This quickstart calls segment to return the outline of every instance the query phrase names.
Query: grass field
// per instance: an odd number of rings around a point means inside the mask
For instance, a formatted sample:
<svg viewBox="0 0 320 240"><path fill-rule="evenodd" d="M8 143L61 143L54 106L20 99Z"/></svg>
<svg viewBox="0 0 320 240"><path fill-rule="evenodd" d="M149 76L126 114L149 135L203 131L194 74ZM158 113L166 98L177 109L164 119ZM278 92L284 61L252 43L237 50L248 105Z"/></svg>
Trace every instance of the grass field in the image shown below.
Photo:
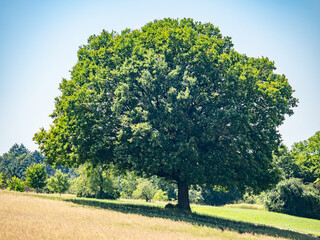
<svg viewBox="0 0 320 240"><path fill-rule="evenodd" d="M227 219L236 216L236 212L225 213L219 208L200 206L193 206L193 211L200 214L179 213L171 210L162 209L164 204L159 203L150 205L142 202L97 200L91 199L80 199L69 196L62 197L49 195L39 195L35 197L29 194L0 191L0 239L282 239L276 236L295 239L312 239L311 237L297 233L270 227L236 221ZM249 219L244 217L240 220L254 222L253 218ZM228 210L249 210L238 208L224 208ZM320 222L315 220L315 227L319 230ZM47 198L54 198L65 201L57 201ZM263 213L266 211L253 210ZM251 209L248 213L252 215Z"/></svg>
<svg viewBox="0 0 320 240"><path fill-rule="evenodd" d="M194 212L202 214L206 214L210 216L225 218L240 221L248 222L258 224L262 224L276 227L289 229L309 234L320 237L320 221L318 220L311 219L299 217L283 214L278 213L270 212L263 210L250 209L229 207L223 207L201 206L197 206L192 208Z"/></svg>

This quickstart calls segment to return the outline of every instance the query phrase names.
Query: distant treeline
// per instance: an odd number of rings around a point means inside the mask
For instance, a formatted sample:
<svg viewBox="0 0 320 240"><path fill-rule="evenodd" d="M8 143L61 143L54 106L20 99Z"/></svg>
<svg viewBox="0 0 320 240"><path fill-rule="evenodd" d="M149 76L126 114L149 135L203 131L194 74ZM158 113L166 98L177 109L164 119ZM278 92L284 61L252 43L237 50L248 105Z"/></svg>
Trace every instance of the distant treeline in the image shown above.
<svg viewBox="0 0 320 240"><path fill-rule="evenodd" d="M4 180L14 177L21 179L25 179L25 172L27 168L33 164L44 164L46 171L49 176L53 176L57 170L61 170L63 173L73 175L75 174L74 169L69 169L60 166L55 168L49 165L45 164L45 157L37 151L32 151L28 150L23 144L14 144L7 153L4 153L0 158L0 171L3 175Z"/></svg>
<svg viewBox="0 0 320 240"><path fill-rule="evenodd" d="M56 174L57 170L68 177L69 185L67 192L75 194L80 197L103 198L115 199L120 197L122 198L143 199L147 201L154 200L168 200L173 201L177 200L177 188L176 184L168 182L155 176L148 178L139 177L132 172L128 172L120 174L114 170L100 165L94 167L90 165L83 165L78 168L53 167L45 163L45 157L37 151L30 151L22 144L14 144L7 153L0 156L0 172L2 175L2 187L7 188L10 181L17 184L16 181L23 182L26 180L26 169L36 164L43 164L48 177L47 181ZM211 187L199 186L194 186L189 190L190 202L195 203L199 203L213 205L221 205L230 203L243 198L239 191L235 190L226 191L221 189L215 189ZM40 190L48 193L53 192L52 188L46 186ZM12 181L13 177L16 180ZM29 186L25 185L25 188Z"/></svg>

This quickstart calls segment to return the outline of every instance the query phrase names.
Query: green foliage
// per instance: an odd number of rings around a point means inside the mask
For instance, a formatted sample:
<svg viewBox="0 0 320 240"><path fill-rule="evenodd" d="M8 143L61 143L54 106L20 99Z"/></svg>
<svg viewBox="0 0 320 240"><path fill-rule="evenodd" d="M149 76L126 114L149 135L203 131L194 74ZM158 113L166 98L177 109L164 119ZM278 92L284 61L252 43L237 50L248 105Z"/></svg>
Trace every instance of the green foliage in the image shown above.
<svg viewBox="0 0 320 240"><path fill-rule="evenodd" d="M3 154L0 158L0 172L2 172L5 180L10 179L15 176L18 178L23 179L25 178L25 171L27 167L31 165L32 161L31 157L30 152L23 144L19 145L18 144L14 144L7 153Z"/></svg>
<svg viewBox="0 0 320 240"><path fill-rule="evenodd" d="M320 193L320 179L319 178L313 183L313 187L316 188Z"/></svg>
<svg viewBox="0 0 320 240"><path fill-rule="evenodd" d="M48 189L53 192L58 193L61 195L61 193L63 193L67 191L70 185L67 175L61 172L61 170L57 170L55 173L55 175L49 178L47 182Z"/></svg>
<svg viewBox="0 0 320 240"><path fill-rule="evenodd" d="M1 189L3 185L2 186L3 182L3 175L1 171L0 173L0 189Z"/></svg>
<svg viewBox="0 0 320 240"><path fill-rule="evenodd" d="M237 190L227 190L229 191L219 189L209 188L202 188L202 196L203 200L201 203L209 205L219 206L221 205L230 204L236 201L239 201L243 197L241 193Z"/></svg>
<svg viewBox="0 0 320 240"><path fill-rule="evenodd" d="M132 198L132 195L136 188L137 188L138 182L138 177L134 175L135 174L131 172L127 172L126 175L122 176L122 177L120 180L120 190L121 190L120 194L121 198Z"/></svg>
<svg viewBox="0 0 320 240"><path fill-rule="evenodd" d="M204 199L202 195L202 189L201 187L196 185L197 186L192 186L189 191L189 199L191 203L197 203L195 204L203 203Z"/></svg>
<svg viewBox="0 0 320 240"><path fill-rule="evenodd" d="M167 183L163 189L164 190L167 192L168 198L169 201L176 200L177 200L177 188L176 184L171 183Z"/></svg>
<svg viewBox="0 0 320 240"><path fill-rule="evenodd" d="M262 194L256 195L252 195L251 193L247 193L242 196L242 199L239 199L238 203L250 204L255 205L265 205L265 201L266 197L265 196L265 192L260 193Z"/></svg>
<svg viewBox="0 0 320 240"><path fill-rule="evenodd" d="M242 195L239 191L235 190L230 190L228 191L224 189L219 188L215 188L203 186L201 187L197 185L190 187L189 194L189 198L191 203L202 204L217 206L228 204L230 204L238 200L242 199Z"/></svg>
<svg viewBox="0 0 320 240"><path fill-rule="evenodd" d="M167 201L168 199L167 193L166 192L161 190L160 188L155 194L153 197L153 200L158 201Z"/></svg>
<svg viewBox="0 0 320 240"><path fill-rule="evenodd" d="M14 177L10 178L12 179L7 179L7 189L11 191L14 190L14 191L18 191L22 192L24 191L24 187L25 183L18 178L14 176Z"/></svg>
<svg viewBox="0 0 320 240"><path fill-rule="evenodd" d="M292 153L296 161L296 162L301 168L304 182L316 182L318 178L319 180L320 178L320 131L318 131L311 137L307 140L300 142L294 144L293 146Z"/></svg>
<svg viewBox="0 0 320 240"><path fill-rule="evenodd" d="M320 198L319 196L320 192L311 186L304 185L300 179L288 179L290 180L285 180L279 183L276 188L267 193L265 203L267 209L272 211L289 214L297 216L313 218L320 219Z"/></svg>
<svg viewBox="0 0 320 240"><path fill-rule="evenodd" d="M70 80L63 80L60 85L61 95L55 100L55 109L52 115L53 123L49 130L41 129L34 138L50 164L59 165L78 166L86 161L96 165L113 163L117 168L133 170L148 177L154 175L175 181L178 185L179 196L178 201L182 208L189 209L188 186L198 184L209 184L242 191L249 189L256 192L263 190L278 182L279 175L272 162L272 152L278 148L280 141L280 135L276 129L284 120L286 114L291 115L297 102L292 96L293 91L285 76L274 73L275 68L274 63L267 58L251 58L236 52L230 38L222 36L218 28L208 22L204 24L188 19L177 20L169 18L148 23L139 30L126 30L119 34L104 31L98 36L90 36L87 45L82 46L78 52L78 62L73 68Z"/></svg>
<svg viewBox="0 0 320 240"><path fill-rule="evenodd" d="M44 165L42 164L33 164L33 165L28 167L26 170L26 185L32 188L36 189L36 191L37 193L46 186L47 173Z"/></svg>
<svg viewBox="0 0 320 240"><path fill-rule="evenodd" d="M280 170L282 174L282 175L285 179L296 178L301 178L303 177L303 173L301 167L297 164L293 154L285 146L281 146L278 150L274 155L274 160L276 165Z"/></svg>
<svg viewBox="0 0 320 240"><path fill-rule="evenodd" d="M150 180L141 178L140 180L139 178L139 182L136 189L132 194L133 198L138 199L145 199L146 201L147 202L151 200L154 196L156 193L158 189L154 186Z"/></svg>
<svg viewBox="0 0 320 240"><path fill-rule="evenodd" d="M102 199L117 199L120 195L119 191L115 185L113 177L110 171L101 166L97 166L94 168L89 165L83 166L79 169L80 176L74 180L76 187L76 193L78 197L90 197Z"/></svg>
<svg viewBox="0 0 320 240"><path fill-rule="evenodd" d="M49 176L53 176L56 170L50 166L45 164L45 158L37 151L32 152L27 149L23 144L17 145L19 144L14 144L7 153L4 153L0 158L0 170L3 174L3 179L6 180L11 178L15 176L21 179L25 179L26 175L26 169L34 164L44 164L47 172ZM57 167L57 169L61 169L65 174L73 170L68 170L63 167Z"/></svg>

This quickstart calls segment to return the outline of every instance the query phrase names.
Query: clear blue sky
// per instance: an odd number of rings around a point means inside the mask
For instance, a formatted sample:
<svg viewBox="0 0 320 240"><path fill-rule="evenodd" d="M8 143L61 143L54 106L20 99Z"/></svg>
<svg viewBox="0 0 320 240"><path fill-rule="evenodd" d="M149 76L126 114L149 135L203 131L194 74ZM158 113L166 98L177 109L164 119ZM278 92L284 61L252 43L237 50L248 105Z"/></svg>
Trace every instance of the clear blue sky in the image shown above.
<svg viewBox="0 0 320 240"><path fill-rule="evenodd" d="M93 34L99 34L103 29L120 31L126 28L136 29L155 19L161 19L166 17L177 18L189 17L202 22L210 22L219 27L223 35L232 37L235 49L239 52L255 57L265 56L274 61L278 72L286 75L295 90L295 97L299 98L300 102L293 116L287 119L279 129L287 146L291 146L295 142L307 139L320 129L320 81L319 77L320 67L320 0L218 0L199 0L195 1L181 0L170 0L154 1L148 0L132 1L128 0L110 1L106 0L102 1L95 0L81 1L69 0L53 1L15 0L11 1L0 0L0 156L15 143L22 143L30 150L38 149L32 140L33 135L42 127L48 128L51 120L48 116L53 110L55 97L59 95L58 86L62 78L69 78L69 71L75 63L78 47L86 42L88 37Z"/></svg>

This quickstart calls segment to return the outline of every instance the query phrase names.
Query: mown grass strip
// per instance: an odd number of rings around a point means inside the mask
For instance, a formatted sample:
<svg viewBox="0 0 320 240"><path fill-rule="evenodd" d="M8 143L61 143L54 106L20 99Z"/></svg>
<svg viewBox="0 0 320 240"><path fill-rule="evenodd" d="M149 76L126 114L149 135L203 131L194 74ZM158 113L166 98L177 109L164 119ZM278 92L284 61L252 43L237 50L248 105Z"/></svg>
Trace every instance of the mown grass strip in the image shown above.
<svg viewBox="0 0 320 240"><path fill-rule="evenodd" d="M271 212L264 210L248 209L228 207L199 206L195 206L191 209L197 213L220 218L225 218L237 221L241 221L248 222L256 224L261 224L281 228L290 229L308 234L311 234L315 236L320 237L320 221L318 220L306 218L292 216L290 215Z"/></svg>

